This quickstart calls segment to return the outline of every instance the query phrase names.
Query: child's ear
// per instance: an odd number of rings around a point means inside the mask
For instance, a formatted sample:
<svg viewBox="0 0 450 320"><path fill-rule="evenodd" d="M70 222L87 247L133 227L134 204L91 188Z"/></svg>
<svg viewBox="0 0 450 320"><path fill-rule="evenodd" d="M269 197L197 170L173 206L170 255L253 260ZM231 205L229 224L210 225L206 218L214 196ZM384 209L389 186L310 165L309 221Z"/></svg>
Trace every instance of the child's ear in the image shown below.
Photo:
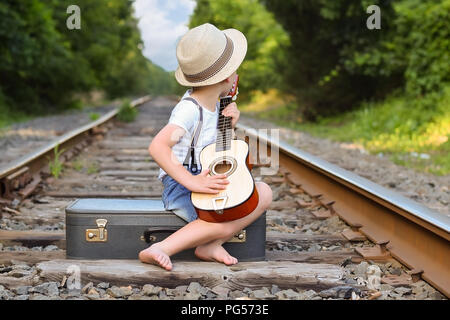
<svg viewBox="0 0 450 320"><path fill-rule="evenodd" d="M230 83L234 81L233 75L235 74L233 74L224 80L228 83Z"/></svg>

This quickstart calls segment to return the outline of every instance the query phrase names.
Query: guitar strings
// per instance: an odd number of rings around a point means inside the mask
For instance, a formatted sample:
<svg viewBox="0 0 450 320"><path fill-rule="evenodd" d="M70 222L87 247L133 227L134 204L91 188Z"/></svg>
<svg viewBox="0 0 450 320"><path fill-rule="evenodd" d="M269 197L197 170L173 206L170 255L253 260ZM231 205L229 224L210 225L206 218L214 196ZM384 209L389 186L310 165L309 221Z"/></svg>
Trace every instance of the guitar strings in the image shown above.
<svg viewBox="0 0 450 320"><path fill-rule="evenodd" d="M220 100L219 116L217 128L218 132L217 131L216 147L216 151L222 151L230 149L230 144L232 131L231 122L232 118L223 116L222 112L228 104L230 104L232 100L231 97L227 97Z"/></svg>

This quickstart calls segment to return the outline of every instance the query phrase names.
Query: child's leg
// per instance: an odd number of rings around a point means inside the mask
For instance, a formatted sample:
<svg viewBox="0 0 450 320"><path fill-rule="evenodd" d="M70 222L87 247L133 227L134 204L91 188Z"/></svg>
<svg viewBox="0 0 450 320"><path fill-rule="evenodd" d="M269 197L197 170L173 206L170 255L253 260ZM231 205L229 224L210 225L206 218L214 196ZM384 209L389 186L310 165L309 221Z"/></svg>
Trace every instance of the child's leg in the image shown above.
<svg viewBox="0 0 450 320"><path fill-rule="evenodd" d="M197 257L203 260L209 261L213 260L227 264L234 264L238 262L236 258L232 257L222 246L222 244L231 239L235 234L249 225L262 215L262 214L272 202L272 192L269 186L262 182L257 182L256 185L260 199L257 207L252 213L245 217L234 221L227 222L230 228L231 236L230 234L225 237L214 240L208 243L203 244L197 247L195 253Z"/></svg>
<svg viewBox="0 0 450 320"><path fill-rule="evenodd" d="M206 260L212 259L227 263L233 262L228 258L229 254L220 245L229 239L235 234L253 222L265 211L272 201L272 192L269 186L259 181L256 185L259 195L259 201L255 210L247 216L237 220L221 223L211 223L198 219L188 224L162 241L155 244L140 253L139 257L142 262L157 264L170 271L172 267L169 256L190 248L197 247L204 244L208 244L208 247L199 248L197 254Z"/></svg>

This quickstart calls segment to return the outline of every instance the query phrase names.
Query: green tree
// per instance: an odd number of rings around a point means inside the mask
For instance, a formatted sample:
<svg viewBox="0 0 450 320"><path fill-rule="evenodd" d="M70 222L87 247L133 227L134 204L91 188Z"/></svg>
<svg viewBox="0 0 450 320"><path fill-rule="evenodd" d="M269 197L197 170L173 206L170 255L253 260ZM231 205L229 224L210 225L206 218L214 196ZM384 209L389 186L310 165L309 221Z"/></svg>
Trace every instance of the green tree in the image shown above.
<svg viewBox="0 0 450 320"><path fill-rule="evenodd" d="M399 85L398 77L394 74L382 77L375 77L348 69L346 62L352 54L368 47L376 46L382 39L387 30L391 29L391 19L393 12L391 1L343 0L336 1L316 0L260 0L275 16L277 20L289 34L290 44L283 48L286 54L285 62L279 64L279 71L283 76L286 91L296 96L298 101L299 109L307 118L312 119L321 114L331 114L346 110L354 106L356 102L365 98L381 95ZM369 30L366 26L366 20L369 16L366 12L367 6L377 4L382 10L382 33L378 30Z"/></svg>
<svg viewBox="0 0 450 320"><path fill-rule="evenodd" d="M78 0L76 3L81 9L81 29L68 30L66 23L69 14L65 11L73 2L69 0L5 0L0 3L0 105L2 117L10 112L19 110L37 114L59 110L75 105L75 96L95 90L105 91L110 98L151 93L166 93L173 89L169 73L154 65L142 55L142 43L136 20L133 16L132 2L119 0Z"/></svg>
<svg viewBox="0 0 450 320"><path fill-rule="evenodd" d="M346 62L346 67L354 72L383 77L393 74L401 74L405 82L406 93L418 97L432 93L441 93L450 81L450 23L450 0L405 0L394 3L396 18L388 35L376 46L369 46L365 50L350 52L350 58Z"/></svg>
<svg viewBox="0 0 450 320"><path fill-rule="evenodd" d="M19 1L5 0L0 3L0 89L7 98L3 99L9 104L24 111L34 111L60 103L67 103L70 99L66 92L78 87L80 83L69 66L75 64L76 60L68 44L64 42L62 38L55 28L55 24L52 18L52 10L40 1L36 0Z"/></svg>
<svg viewBox="0 0 450 320"><path fill-rule="evenodd" d="M65 23L67 16L65 9L73 2L69 0L59 1L55 12L56 19L60 22L57 27L60 32L70 44L73 51L77 53L80 65L87 65L90 73L88 82L90 86L105 90L109 96L114 98L126 95L140 94L150 91L160 77L168 77L167 73L158 72L142 54L141 49L143 45L137 25L137 20L132 16L133 11L132 2L119 0L78 0L77 4L81 11L81 30L68 30ZM152 72L158 74L157 78ZM152 83L148 81L154 79Z"/></svg>

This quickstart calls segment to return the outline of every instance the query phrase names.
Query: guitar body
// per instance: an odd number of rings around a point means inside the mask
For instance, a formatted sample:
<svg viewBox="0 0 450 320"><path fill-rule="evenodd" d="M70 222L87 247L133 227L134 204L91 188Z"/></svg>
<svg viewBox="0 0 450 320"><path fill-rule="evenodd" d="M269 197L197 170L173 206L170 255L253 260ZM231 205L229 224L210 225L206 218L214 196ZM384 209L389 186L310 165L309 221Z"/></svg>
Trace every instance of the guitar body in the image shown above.
<svg viewBox="0 0 450 320"><path fill-rule="evenodd" d="M200 161L202 169L210 168L209 175L225 174L229 182L225 189L216 194L198 193L192 191L191 196L192 202L200 219L210 222L222 222L234 220L241 218L251 213L257 206L259 199L257 189L253 178L250 171L252 166L249 163L249 148L247 143L242 140L231 140L228 150L216 151L216 143L211 144L203 148L200 154Z"/></svg>
<svg viewBox="0 0 450 320"><path fill-rule="evenodd" d="M250 171L251 167L249 160L249 146L245 141L231 139L232 135L231 118L223 116L222 111L238 95L238 86L239 76L237 76L229 93L226 97L220 98L219 116L217 126L217 134L216 143L213 143L203 148L200 154L200 161L202 170L209 168L209 175L216 175L225 174L229 182L224 189L215 194L191 192L191 200L196 211L200 219L209 222L223 222L230 221L242 218L254 211L258 204L259 198L256 186Z"/></svg>

